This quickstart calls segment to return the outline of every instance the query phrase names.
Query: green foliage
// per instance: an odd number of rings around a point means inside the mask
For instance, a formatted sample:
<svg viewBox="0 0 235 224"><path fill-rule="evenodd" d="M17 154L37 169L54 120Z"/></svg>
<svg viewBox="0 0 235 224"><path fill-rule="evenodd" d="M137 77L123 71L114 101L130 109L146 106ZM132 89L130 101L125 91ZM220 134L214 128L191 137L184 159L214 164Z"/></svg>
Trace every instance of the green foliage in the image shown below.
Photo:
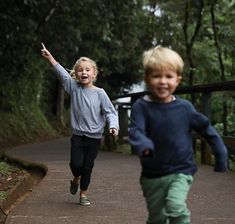
<svg viewBox="0 0 235 224"><path fill-rule="evenodd" d="M7 163L3 161L0 161L0 174L7 174L13 170L13 167L11 166Z"/></svg>
<svg viewBox="0 0 235 224"><path fill-rule="evenodd" d="M234 172L235 172L235 159L233 158L234 159L230 159L229 162L229 169Z"/></svg>
<svg viewBox="0 0 235 224"><path fill-rule="evenodd" d="M133 82L138 81L140 76L139 70L141 66L140 57L144 48L141 39L143 28L139 26L139 15L142 9L141 1L85 1L73 1L71 0L56 6L53 14L48 21L44 25L40 27L40 31L42 40L51 51L60 63L66 67L71 68L79 56L87 56L92 58L98 63L99 71L97 85L105 88L110 96L117 94L120 90L122 86L127 87L131 86ZM46 11L50 10L51 5L47 5ZM50 31L53 26L53 32Z"/></svg>
<svg viewBox="0 0 235 224"><path fill-rule="evenodd" d="M48 122L45 117L39 109L38 107L32 105L30 108L28 105L21 105L21 107L14 113L8 113L0 111L0 118L1 116L0 125L0 135L2 139L19 139L23 142L29 140L35 140L45 135L52 135L50 136L57 135L55 131Z"/></svg>
<svg viewBox="0 0 235 224"><path fill-rule="evenodd" d="M4 191L0 191L0 200L2 200L6 199L6 198L8 194L8 193Z"/></svg>
<svg viewBox="0 0 235 224"><path fill-rule="evenodd" d="M15 186L13 185L18 181L18 177L15 175L13 175L20 172L23 173L26 171L21 171L19 167L12 163L12 164L5 162L6 161L2 158L0 158L0 175L1 179L0 186L0 201L3 200L7 199L7 197L11 188L10 186ZM14 181L14 184L13 183Z"/></svg>
<svg viewBox="0 0 235 224"><path fill-rule="evenodd" d="M160 44L165 46L169 46L178 51L182 56L185 62L185 81L188 82L188 77L190 70L189 60L192 60L194 67L194 84L200 84L221 81L221 74L218 56L218 51L215 47L214 32L212 28L211 7L211 1L192 1L188 0L184 1L160 1L150 0L146 2L146 11L148 14L148 18L152 18L149 22L151 27L153 27L153 44ZM234 79L234 66L235 62L234 55L234 46L233 42L235 35L234 29L230 26L234 26L234 12L235 14L234 5L235 5L234 1L217 1L214 11L217 33L222 55L223 63L225 67L226 80ZM188 57L187 46L187 40L192 41L196 26L196 22L200 15L202 15L202 22L198 32L194 39L192 53L191 58ZM202 13L198 10L202 3ZM183 31L185 27L187 36L186 37Z"/></svg>
<svg viewBox="0 0 235 224"><path fill-rule="evenodd" d="M142 1L120 1L116 2L87 0L89 1L71 0L63 2L56 0L44 1L25 1L19 2L11 0L0 2L0 24L1 28L0 39L0 51L1 61L0 72L1 76L0 85L0 138L33 138L38 135L54 133L51 125L55 119L57 107L57 101L58 81L55 75L46 62L40 56L41 43L43 41L59 62L67 68L71 68L79 56L88 56L97 61L99 68L98 85L104 88L111 97L117 94L124 87L128 87L139 80L141 64L139 60L143 47L141 40L143 29L139 24L142 10ZM66 94L66 103L70 100Z"/></svg>
<svg viewBox="0 0 235 224"><path fill-rule="evenodd" d="M131 155L132 153L131 145L130 144L126 142L122 142L118 141L117 145L118 144L116 152L121 153L127 155Z"/></svg>
<svg viewBox="0 0 235 224"><path fill-rule="evenodd" d="M5 162L1 160L0 161L0 176L2 176L7 175L14 170L12 166ZM2 200L6 199L6 198L8 194L6 191L4 191L0 190L0 200Z"/></svg>
<svg viewBox="0 0 235 224"><path fill-rule="evenodd" d="M80 56L87 56L93 58L99 66L97 85L104 88L110 97L116 96L120 92L141 80L142 74L142 68L141 57L144 50L158 44L171 47L178 51L184 59L185 65L184 85L188 85L189 75L193 73L193 83L198 84L220 81L222 77L221 66L219 62L218 51L215 47L215 31L212 27L211 6L211 1L194 1L188 0L182 1L144 0L117 1L99 0L70 0L62 2L58 0L41 1L31 0L19 1L9 0L0 2L0 54L1 60L0 73L1 77L0 82L0 137L26 137L39 135L45 132L53 133L51 120L55 120L57 104L58 80L48 64L40 57L41 41L45 44L59 62L65 67L70 69ZM234 79L235 65L235 54L233 41L235 36L234 21L234 1L218 0L214 8L216 31L224 68L225 80ZM195 39L189 39L194 36L196 21L202 14L202 21ZM215 103L215 119L221 118L221 107ZM235 112L229 110L227 121L231 127ZM192 52L188 54L188 46L191 40L192 44ZM65 104L69 104L69 98L66 94ZM202 3L204 3L202 12L199 9ZM183 28L187 31L185 35Z"/></svg>
<svg viewBox="0 0 235 224"><path fill-rule="evenodd" d="M212 95L211 104L213 118L212 116L212 122L219 133L222 135L224 134L223 132L224 128L222 112L223 110L223 105L226 101L227 108L227 112L228 114L226 118L228 131L228 135L230 136L234 136L235 134L235 128L234 124L235 120L235 113L234 115L235 107L235 100L234 95L231 91L231 93L227 92L229 93L215 93Z"/></svg>

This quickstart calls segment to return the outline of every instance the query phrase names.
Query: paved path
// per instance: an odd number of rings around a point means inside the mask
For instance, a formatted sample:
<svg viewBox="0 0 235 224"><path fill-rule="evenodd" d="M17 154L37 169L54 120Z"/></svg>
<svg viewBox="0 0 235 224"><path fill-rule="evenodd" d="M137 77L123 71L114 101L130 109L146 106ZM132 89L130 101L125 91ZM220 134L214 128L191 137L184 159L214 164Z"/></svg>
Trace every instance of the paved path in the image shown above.
<svg viewBox="0 0 235 224"><path fill-rule="evenodd" d="M71 174L68 166L70 146L70 142L69 138L63 138L43 143L21 146L7 151L7 154L22 159L44 164L48 167L48 172L46 176L33 191L24 198L11 212L6 220L6 224L113 224L144 224L146 219L147 213L144 199L138 182L140 171L140 167L138 159L135 155L124 155L116 153L106 152L101 151L96 160L89 191L89 196L92 202L92 206L86 207L78 205L78 196L73 196L69 194L69 182L71 178ZM212 167L202 166L199 170L195 177L195 181L189 196L188 204L192 213L192 224L235 224L235 174L230 172L226 173L214 173Z"/></svg>

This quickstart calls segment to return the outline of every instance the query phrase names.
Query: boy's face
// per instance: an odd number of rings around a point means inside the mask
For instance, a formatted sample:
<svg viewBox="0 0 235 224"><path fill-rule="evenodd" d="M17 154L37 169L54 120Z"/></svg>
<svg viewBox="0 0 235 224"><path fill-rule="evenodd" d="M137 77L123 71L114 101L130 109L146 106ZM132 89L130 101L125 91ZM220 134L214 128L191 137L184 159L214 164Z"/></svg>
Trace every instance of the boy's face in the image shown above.
<svg viewBox="0 0 235 224"><path fill-rule="evenodd" d="M152 100L159 101L157 102L167 103L172 101L172 94L175 90L176 88L179 84L182 78L183 77L179 75L174 71L170 69L166 68L163 70L153 70L148 74L145 75L145 81L146 85L150 88Z"/></svg>
<svg viewBox="0 0 235 224"><path fill-rule="evenodd" d="M95 80L96 76L94 67L90 62L86 61L81 61L79 65L76 67L75 71L75 75L81 85L84 86L89 87L93 85L93 81Z"/></svg>

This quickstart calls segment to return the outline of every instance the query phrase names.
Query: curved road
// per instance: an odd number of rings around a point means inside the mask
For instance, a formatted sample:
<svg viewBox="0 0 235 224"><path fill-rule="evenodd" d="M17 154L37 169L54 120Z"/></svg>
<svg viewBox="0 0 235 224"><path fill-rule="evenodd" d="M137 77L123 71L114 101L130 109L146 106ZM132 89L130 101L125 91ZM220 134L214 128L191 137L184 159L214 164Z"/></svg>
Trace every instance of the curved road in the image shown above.
<svg viewBox="0 0 235 224"><path fill-rule="evenodd" d="M106 152L100 151L96 160L89 191L89 198L91 199L92 205L88 207L83 207L78 204L78 196L69 195L69 184L71 177L70 169L68 165L70 149L70 140L68 137L37 144L25 145L7 151L8 155L33 162L45 164L48 168L48 172L36 188L29 194L11 211L6 220L6 224L75 224L79 223L86 224L144 224L146 219L147 213L144 199L139 185L140 165L137 156L133 155L123 155L118 153ZM188 203L190 209L192 213L192 224L235 224L235 174L231 172L223 173L214 173L212 167L204 166L200 166L199 170L195 176L193 186L189 196Z"/></svg>

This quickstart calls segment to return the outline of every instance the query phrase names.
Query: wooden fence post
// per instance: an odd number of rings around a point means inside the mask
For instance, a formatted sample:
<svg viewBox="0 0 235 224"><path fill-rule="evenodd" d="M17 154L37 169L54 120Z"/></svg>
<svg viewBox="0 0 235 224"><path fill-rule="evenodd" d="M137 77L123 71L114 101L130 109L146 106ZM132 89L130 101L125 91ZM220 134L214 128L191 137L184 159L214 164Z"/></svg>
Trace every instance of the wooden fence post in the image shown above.
<svg viewBox="0 0 235 224"><path fill-rule="evenodd" d="M128 132L129 122L128 113L129 107L124 105L118 105L118 110L119 122L120 128L119 135L119 139L123 140L128 136Z"/></svg>
<svg viewBox="0 0 235 224"><path fill-rule="evenodd" d="M211 92L207 91L203 91L205 92L202 92L201 103L201 112L204 114L210 119L212 118L211 105Z"/></svg>

